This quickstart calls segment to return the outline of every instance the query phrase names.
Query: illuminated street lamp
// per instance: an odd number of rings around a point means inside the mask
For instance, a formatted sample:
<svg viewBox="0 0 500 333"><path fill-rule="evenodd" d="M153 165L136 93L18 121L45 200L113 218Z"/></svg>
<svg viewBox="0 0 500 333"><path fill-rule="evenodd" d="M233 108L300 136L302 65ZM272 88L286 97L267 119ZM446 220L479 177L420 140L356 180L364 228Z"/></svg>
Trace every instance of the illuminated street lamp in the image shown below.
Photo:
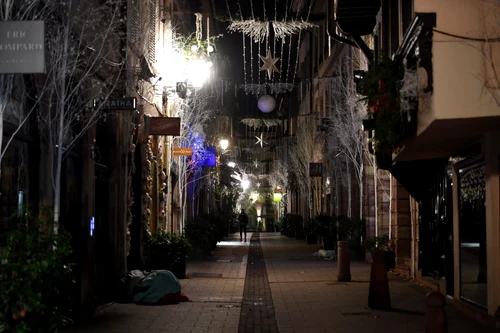
<svg viewBox="0 0 500 333"><path fill-rule="evenodd" d="M243 180L241 183L242 188L244 191L250 186L250 182L247 180Z"/></svg>
<svg viewBox="0 0 500 333"><path fill-rule="evenodd" d="M226 150L227 149L229 145L229 141L226 139L221 139L219 142L220 147L224 150Z"/></svg>
<svg viewBox="0 0 500 333"><path fill-rule="evenodd" d="M194 87L201 87L208 79L210 75L210 67L209 63L201 59L197 59L188 63L187 73L189 81L191 82Z"/></svg>
<svg viewBox="0 0 500 333"><path fill-rule="evenodd" d="M273 200L275 203L279 203L282 199L283 195L282 193L282 189L279 187L277 187L273 192Z"/></svg>

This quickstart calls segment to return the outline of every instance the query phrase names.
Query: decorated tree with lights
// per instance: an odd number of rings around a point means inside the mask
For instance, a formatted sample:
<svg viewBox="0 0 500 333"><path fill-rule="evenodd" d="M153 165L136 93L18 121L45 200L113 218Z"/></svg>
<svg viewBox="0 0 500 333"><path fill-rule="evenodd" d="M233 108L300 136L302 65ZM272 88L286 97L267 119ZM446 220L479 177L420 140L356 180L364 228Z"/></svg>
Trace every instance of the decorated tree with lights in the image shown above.
<svg viewBox="0 0 500 333"><path fill-rule="evenodd" d="M210 175L202 176L202 165L204 161L204 154L206 151L206 130L210 123L213 119L217 112L216 103L216 96L211 93L210 89L203 88L203 89L192 91L190 95L185 99L180 99L176 100L174 105L175 115L181 118L181 132L179 137L175 138L176 144L180 147L188 147L193 149L193 156L189 158L183 157L179 158L178 172L179 176L179 190L181 210L181 221L184 221L187 215L186 209L190 209L191 215L195 214L195 206L187 207L187 199L185 191L188 187L192 190L193 196L197 194L201 188L201 182ZM194 203L194 199L190 202Z"/></svg>
<svg viewBox="0 0 500 333"><path fill-rule="evenodd" d="M46 28L46 42L47 74L39 79L39 91L43 92L42 100L43 104L37 111L40 135L46 143L50 174L54 193L53 208L55 222L60 218L61 174L63 162L74 147L103 116L104 101L113 94L122 78L124 59L119 43L124 37L124 21L125 9L122 2L113 0L91 6L84 2L70 0L63 2L57 1L45 3L44 6L52 6L52 15L45 20Z"/></svg>
<svg viewBox="0 0 500 333"><path fill-rule="evenodd" d="M335 188L338 201L339 195L339 180L341 180L342 184L347 190L348 201L347 214L350 218L352 214L352 184L353 174L356 179L359 191L359 217L362 218L363 214L363 186L364 168L366 161L365 157L367 147L364 133L362 130L362 120L366 114L366 104L360 101L360 96L357 95L356 90L352 75L353 71L352 52L350 49L346 49L340 58L336 73L336 76L323 83L323 88L330 97L329 113L330 125L328 129L328 154L333 170L335 182Z"/></svg>

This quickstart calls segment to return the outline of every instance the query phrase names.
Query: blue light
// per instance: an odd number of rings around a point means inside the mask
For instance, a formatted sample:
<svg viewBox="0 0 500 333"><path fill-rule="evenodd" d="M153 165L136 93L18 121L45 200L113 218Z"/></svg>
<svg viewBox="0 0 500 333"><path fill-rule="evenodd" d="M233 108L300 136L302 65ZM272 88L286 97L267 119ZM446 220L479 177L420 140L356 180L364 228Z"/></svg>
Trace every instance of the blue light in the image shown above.
<svg viewBox="0 0 500 333"><path fill-rule="evenodd" d="M90 220L90 236L92 237L94 233L95 225L95 219L93 216Z"/></svg>

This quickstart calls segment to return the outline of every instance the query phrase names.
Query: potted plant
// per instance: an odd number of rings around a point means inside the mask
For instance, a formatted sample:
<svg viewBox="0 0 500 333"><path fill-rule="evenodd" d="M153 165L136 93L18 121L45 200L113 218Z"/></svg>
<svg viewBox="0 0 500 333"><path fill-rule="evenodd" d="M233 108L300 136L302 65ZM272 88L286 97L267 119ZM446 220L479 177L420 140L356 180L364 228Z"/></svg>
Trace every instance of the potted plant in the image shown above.
<svg viewBox="0 0 500 333"><path fill-rule="evenodd" d="M388 235L385 234L377 237L367 238L363 241L363 246L366 251L366 261L370 263L372 260L373 255L376 251L380 251L384 252L383 256L386 264L386 270L388 271L395 268L395 254L392 248L392 245Z"/></svg>
<svg viewBox="0 0 500 333"><path fill-rule="evenodd" d="M316 219L312 219L306 223L305 231L306 239L307 244L317 244L318 240L318 232L317 223Z"/></svg>
<svg viewBox="0 0 500 333"><path fill-rule="evenodd" d="M325 214L323 213L315 217L318 227L318 234L322 237L324 250L336 250L337 248L336 244L338 236L337 221L336 217Z"/></svg>
<svg viewBox="0 0 500 333"><path fill-rule="evenodd" d="M192 247L187 237L183 234L178 235L174 233L171 236L171 240L170 255L172 260L171 271L178 279L182 279L186 277L187 259Z"/></svg>
<svg viewBox="0 0 500 333"><path fill-rule="evenodd" d="M46 220L27 214L18 218L16 225L5 234L0 255L0 331L25 333L30 332L56 332L71 322L70 318L73 307L72 296L77 293L74 281L74 275L69 261L71 254L71 242L69 234L51 220ZM57 225L57 233L53 232Z"/></svg>
<svg viewBox="0 0 500 333"><path fill-rule="evenodd" d="M152 234L150 238L145 242L144 247L145 254L146 260L146 268L149 270L170 270L173 262L171 255L171 236L168 232L160 231Z"/></svg>
<svg viewBox="0 0 500 333"><path fill-rule="evenodd" d="M290 225L297 240L300 240L305 238L303 223L303 219L301 215L295 214L288 214L289 222L290 220Z"/></svg>
<svg viewBox="0 0 500 333"><path fill-rule="evenodd" d="M209 255L216 245L217 241L215 239L215 229L213 225L203 216L197 216L187 221L185 225L185 234L193 248L198 252L201 252L203 256Z"/></svg>

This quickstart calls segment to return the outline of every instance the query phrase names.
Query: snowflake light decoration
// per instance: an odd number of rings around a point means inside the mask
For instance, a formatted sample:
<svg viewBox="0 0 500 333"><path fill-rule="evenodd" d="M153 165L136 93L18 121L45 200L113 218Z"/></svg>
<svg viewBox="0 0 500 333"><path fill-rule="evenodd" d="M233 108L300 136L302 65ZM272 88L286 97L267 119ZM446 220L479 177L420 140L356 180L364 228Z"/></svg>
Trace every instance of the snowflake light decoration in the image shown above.
<svg viewBox="0 0 500 333"><path fill-rule="evenodd" d="M264 144L269 144L265 141L264 140L263 134L261 134L260 137L256 137L258 136L254 137L257 139L257 142L254 144L258 145L259 143L262 149Z"/></svg>

